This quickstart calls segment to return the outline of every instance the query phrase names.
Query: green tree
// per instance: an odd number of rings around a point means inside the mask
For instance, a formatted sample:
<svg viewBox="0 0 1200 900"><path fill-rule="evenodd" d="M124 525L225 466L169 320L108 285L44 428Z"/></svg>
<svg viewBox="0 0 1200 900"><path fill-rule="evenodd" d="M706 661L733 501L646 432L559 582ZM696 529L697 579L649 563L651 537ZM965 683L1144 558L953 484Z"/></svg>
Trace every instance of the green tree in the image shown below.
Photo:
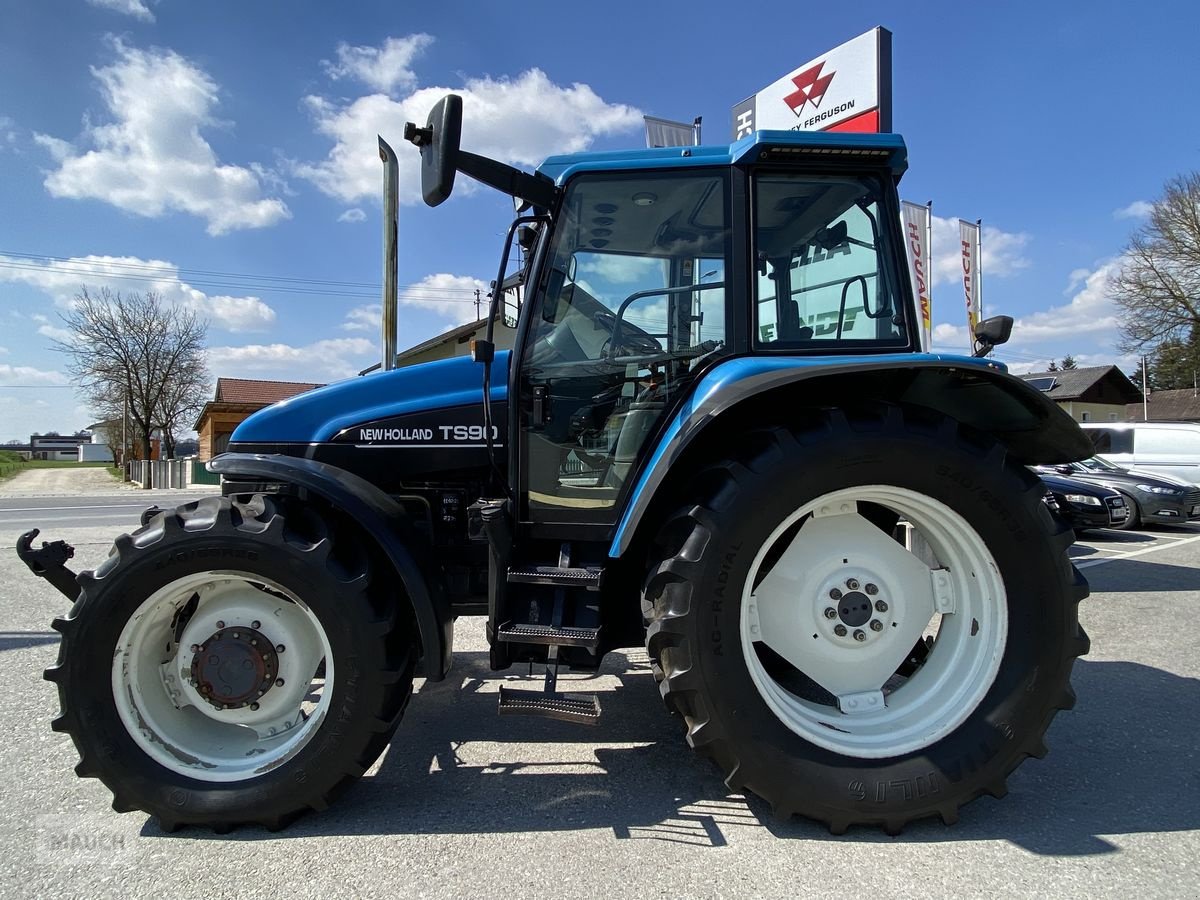
<svg viewBox="0 0 1200 900"><path fill-rule="evenodd" d="M1200 328L1192 328L1186 339L1170 338L1159 344L1149 365L1152 389L1161 390L1188 388L1195 386L1200 378Z"/></svg>
<svg viewBox="0 0 1200 900"><path fill-rule="evenodd" d="M1062 370L1072 370L1077 368L1077 363L1072 355L1069 354L1064 356L1061 365Z"/></svg>

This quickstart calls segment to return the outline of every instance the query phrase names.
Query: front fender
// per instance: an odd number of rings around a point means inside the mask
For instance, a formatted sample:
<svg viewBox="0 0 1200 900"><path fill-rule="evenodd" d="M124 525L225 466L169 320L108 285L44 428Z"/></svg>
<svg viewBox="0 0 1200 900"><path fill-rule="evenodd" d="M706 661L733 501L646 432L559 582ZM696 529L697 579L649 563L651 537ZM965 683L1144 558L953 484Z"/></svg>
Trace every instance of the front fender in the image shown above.
<svg viewBox="0 0 1200 900"><path fill-rule="evenodd" d="M630 493L608 551L611 558L619 557L627 550L649 506L662 487L672 466L720 420L734 428L787 420L788 410L800 407L830 407L879 399L930 408L994 437L1004 445L1013 459L1024 464L1070 462L1093 456L1094 447L1075 421L1051 400L1019 378L1009 375L1000 364L986 359L928 354L890 354L852 357L741 357L721 363L704 375L665 428Z"/></svg>
<svg viewBox="0 0 1200 900"><path fill-rule="evenodd" d="M414 558L402 532L402 526L407 520L404 510L395 500L366 480L342 469L310 459L278 455L227 453L213 458L207 465L209 471L234 479L258 482L281 482L305 488L343 512L355 522L376 542L395 570L412 605L423 651L424 676L431 681L443 680L451 665L453 621L448 601L435 584L431 585Z"/></svg>

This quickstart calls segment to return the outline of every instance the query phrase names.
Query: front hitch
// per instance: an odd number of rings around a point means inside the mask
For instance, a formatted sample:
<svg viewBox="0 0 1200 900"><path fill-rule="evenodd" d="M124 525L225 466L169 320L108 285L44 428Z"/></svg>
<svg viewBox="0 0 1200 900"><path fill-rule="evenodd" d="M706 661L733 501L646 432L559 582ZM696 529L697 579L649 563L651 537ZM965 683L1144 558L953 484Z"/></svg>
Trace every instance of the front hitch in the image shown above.
<svg viewBox="0 0 1200 900"><path fill-rule="evenodd" d="M65 566L66 561L74 556L74 548L62 540L51 542L43 541L40 549L32 549L32 542L40 534L36 528L21 535L17 541L16 550L19 557L35 575L46 579L72 602L77 598L80 591L75 572Z"/></svg>

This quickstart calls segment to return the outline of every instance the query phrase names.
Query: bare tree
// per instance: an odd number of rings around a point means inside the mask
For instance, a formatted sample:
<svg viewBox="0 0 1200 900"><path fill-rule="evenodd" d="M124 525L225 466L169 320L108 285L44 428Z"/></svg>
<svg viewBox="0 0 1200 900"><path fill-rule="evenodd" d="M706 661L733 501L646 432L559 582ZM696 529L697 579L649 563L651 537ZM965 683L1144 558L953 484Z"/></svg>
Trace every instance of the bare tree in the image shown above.
<svg viewBox="0 0 1200 900"><path fill-rule="evenodd" d="M55 348L70 357L68 372L85 391L94 409L110 415L119 408L125 411L144 460L150 458L153 429L164 426L165 398L174 391L176 380L199 380L199 390L203 392L208 380L202 352L208 324L193 311L167 303L155 292L122 294L103 288L94 296L85 287L76 296L71 310L60 316L71 333L70 341L55 341Z"/></svg>
<svg viewBox="0 0 1200 900"><path fill-rule="evenodd" d="M197 353L185 363L177 375L165 385L159 408L158 419L162 430L166 458L174 458L176 445L184 432L190 429L195 418L209 397L209 374L203 355Z"/></svg>
<svg viewBox="0 0 1200 900"><path fill-rule="evenodd" d="M1134 233L1125 252L1123 264L1111 283L1110 294L1123 313L1118 347L1125 352L1142 352L1173 338L1182 338L1200 325L1200 171L1167 181L1163 194L1154 204L1147 222Z"/></svg>

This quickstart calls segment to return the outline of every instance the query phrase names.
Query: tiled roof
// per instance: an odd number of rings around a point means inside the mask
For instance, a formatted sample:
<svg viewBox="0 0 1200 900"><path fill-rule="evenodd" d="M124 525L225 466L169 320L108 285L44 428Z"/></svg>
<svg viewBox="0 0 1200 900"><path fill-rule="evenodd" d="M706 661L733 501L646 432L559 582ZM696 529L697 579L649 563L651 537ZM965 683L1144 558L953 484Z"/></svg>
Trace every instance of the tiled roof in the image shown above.
<svg viewBox="0 0 1200 900"><path fill-rule="evenodd" d="M228 378L218 378L216 387L215 400L219 402L272 404L322 386L322 384Z"/></svg>
<svg viewBox="0 0 1200 900"><path fill-rule="evenodd" d="M1143 418L1143 406L1142 402L1130 403L1127 407L1127 417L1128 421L1200 422L1200 393L1194 388L1153 391L1149 394L1147 406L1148 418Z"/></svg>
<svg viewBox="0 0 1200 900"><path fill-rule="evenodd" d="M1124 399L1128 402L1140 396L1138 390L1115 365L1088 367L1054 371L1030 373L1019 376L1025 380L1055 378L1054 388L1043 392L1051 399L1057 401L1076 400L1081 399L1086 392L1105 378L1111 379L1114 389L1128 395Z"/></svg>

